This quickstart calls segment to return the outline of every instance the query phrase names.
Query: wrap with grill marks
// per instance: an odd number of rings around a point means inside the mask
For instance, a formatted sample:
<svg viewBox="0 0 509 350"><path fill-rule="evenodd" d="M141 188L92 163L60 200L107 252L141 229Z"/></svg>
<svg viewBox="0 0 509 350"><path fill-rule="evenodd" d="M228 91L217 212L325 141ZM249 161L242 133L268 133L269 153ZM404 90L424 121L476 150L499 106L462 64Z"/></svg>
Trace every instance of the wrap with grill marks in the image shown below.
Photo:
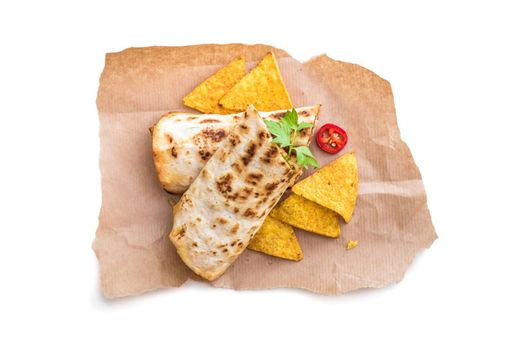
<svg viewBox="0 0 509 350"><path fill-rule="evenodd" d="M152 145L154 161L159 180L164 189L170 193L179 194L183 193L194 180L228 134L231 128L244 116L244 112L230 115L200 114L195 114L183 112L172 112L163 116L152 129ZM298 115L299 122L306 122L314 125L318 118L320 105L296 108ZM298 146L309 145L313 131L312 127L300 131L297 136L295 144ZM286 110L259 112L262 119L277 121L283 117Z"/></svg>
<svg viewBox="0 0 509 350"><path fill-rule="evenodd" d="M287 188L301 172L300 168L284 159L284 151L271 142L272 138L260 116L253 106L249 107L230 131L226 139L212 156L173 209L173 228L169 236L183 262L198 275L208 280L213 280L221 276L245 249L271 210L279 200Z"/></svg>

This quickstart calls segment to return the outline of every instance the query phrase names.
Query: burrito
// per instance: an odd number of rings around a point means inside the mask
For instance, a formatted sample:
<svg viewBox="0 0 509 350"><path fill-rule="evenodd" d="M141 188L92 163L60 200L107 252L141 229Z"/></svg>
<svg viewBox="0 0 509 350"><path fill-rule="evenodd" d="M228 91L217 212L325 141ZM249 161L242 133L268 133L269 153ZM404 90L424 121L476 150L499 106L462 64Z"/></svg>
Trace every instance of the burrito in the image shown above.
<svg viewBox="0 0 509 350"><path fill-rule="evenodd" d="M166 191L179 195L185 191L198 175L209 159L215 152L220 144L228 135L231 128L245 115L242 113L226 115L179 113L170 113L162 117L152 129L152 144L154 161L159 180ZM296 108L300 122L315 124L320 109L320 105ZM297 136L296 146L309 145L313 133L313 128L302 129ZM284 116L286 109L272 112L258 112L263 119L278 120Z"/></svg>
<svg viewBox="0 0 509 350"><path fill-rule="evenodd" d="M301 173L301 169L290 160L286 162L283 150L271 142L272 138L258 112L250 105L246 112L238 115L238 119L226 138L219 146L173 209L173 227L169 236L183 262L198 275L210 281L220 277L244 250L260 227L271 210L279 200L289 185Z"/></svg>

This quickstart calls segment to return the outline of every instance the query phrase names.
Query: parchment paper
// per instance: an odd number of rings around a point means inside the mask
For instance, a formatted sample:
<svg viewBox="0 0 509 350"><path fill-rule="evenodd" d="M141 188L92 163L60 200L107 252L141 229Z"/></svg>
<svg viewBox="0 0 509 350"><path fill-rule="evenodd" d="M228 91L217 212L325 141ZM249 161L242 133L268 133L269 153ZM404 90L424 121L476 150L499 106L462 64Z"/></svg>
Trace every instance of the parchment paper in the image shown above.
<svg viewBox="0 0 509 350"><path fill-rule="evenodd" d="M353 218L349 224L341 223L341 235L338 240L296 230L304 255L301 262L288 261L246 250L222 277L210 284L216 287L239 289L261 289L285 287L306 289L321 294L336 295L360 288L379 288L400 281L417 252L430 246L436 237L427 206L425 192L419 171L406 144L400 138L390 84L372 72L358 65L336 61L324 55L318 56L303 64L292 58L284 51L269 46L232 44L172 47L131 48L118 53L107 53L105 67L100 80L97 102L100 119L100 166L102 178L102 205L93 248L99 261L102 293L109 298L135 295L159 288L180 286L188 279L200 280L181 262L167 236L172 226L171 205L179 198L168 194L159 186L152 159L149 128L167 111L190 110L182 105L182 98L199 83L239 54L245 55L250 69L270 50L275 52L285 82L295 107L322 103L318 126L334 121L349 133L349 144L339 155L353 149L356 153L359 167L359 195ZM323 166L338 156L325 155L312 144L312 150ZM359 247L349 251L344 248L348 239L359 240Z"/></svg>

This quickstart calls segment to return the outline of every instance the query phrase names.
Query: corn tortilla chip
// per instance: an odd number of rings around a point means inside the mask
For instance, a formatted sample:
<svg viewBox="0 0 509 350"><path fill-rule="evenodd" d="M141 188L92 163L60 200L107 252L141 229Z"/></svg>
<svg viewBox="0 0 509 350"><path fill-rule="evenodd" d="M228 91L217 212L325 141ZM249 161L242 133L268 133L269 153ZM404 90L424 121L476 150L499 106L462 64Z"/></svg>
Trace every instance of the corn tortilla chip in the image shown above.
<svg viewBox="0 0 509 350"><path fill-rule="evenodd" d="M357 161L354 153L350 152L337 159L326 166L320 169L310 176L299 182L291 188L293 192L334 211L341 215L346 222L349 222L352 217L358 190L358 178Z"/></svg>
<svg viewBox="0 0 509 350"><path fill-rule="evenodd" d="M278 220L268 216L263 224L248 246L249 249L264 253L273 256L285 259L297 261L301 260L303 258L303 254L292 227Z"/></svg>
<svg viewBox="0 0 509 350"><path fill-rule="evenodd" d="M225 108L238 111L244 111L248 104L253 104L257 110L264 111L268 111L292 108L292 104L288 93L282 79L274 54L270 51L257 66L246 75L228 92L221 98L219 103Z"/></svg>
<svg viewBox="0 0 509 350"><path fill-rule="evenodd" d="M239 56L204 81L185 97L183 100L184 105L198 110L204 113L225 114L235 113L235 111L225 108L219 105L220 98L236 84L241 80L245 73L245 59L243 56Z"/></svg>
<svg viewBox="0 0 509 350"><path fill-rule="evenodd" d="M358 241L356 240L349 240L347 243L346 249L349 250L353 249L354 248L358 245Z"/></svg>
<svg viewBox="0 0 509 350"><path fill-rule="evenodd" d="M271 211L270 216L290 225L315 233L329 237L335 238L340 235L340 228L338 216L335 212L296 194L292 194L287 199L277 206Z"/></svg>

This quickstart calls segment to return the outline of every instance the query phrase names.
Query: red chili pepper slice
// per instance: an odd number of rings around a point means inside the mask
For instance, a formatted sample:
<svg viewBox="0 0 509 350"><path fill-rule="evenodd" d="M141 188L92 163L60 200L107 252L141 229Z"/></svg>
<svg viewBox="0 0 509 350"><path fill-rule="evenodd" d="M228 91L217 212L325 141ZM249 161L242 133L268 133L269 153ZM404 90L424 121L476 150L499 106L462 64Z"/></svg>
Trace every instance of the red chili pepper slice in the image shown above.
<svg viewBox="0 0 509 350"><path fill-rule="evenodd" d="M338 126L333 124L324 124L319 130L316 136L316 140L319 147L326 152L333 154L337 153L343 149L346 144L348 140L348 136L344 130Z"/></svg>

